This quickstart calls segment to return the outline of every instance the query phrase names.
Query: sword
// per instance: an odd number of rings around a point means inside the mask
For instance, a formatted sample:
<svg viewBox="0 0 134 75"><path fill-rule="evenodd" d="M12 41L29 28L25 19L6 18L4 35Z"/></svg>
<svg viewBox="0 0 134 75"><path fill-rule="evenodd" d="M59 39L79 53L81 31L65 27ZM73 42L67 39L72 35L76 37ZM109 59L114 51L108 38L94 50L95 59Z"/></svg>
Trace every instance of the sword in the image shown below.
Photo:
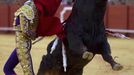
<svg viewBox="0 0 134 75"><path fill-rule="evenodd" d="M32 42L32 46L33 45L38 42L42 40L44 37L40 37L36 39L36 40Z"/></svg>

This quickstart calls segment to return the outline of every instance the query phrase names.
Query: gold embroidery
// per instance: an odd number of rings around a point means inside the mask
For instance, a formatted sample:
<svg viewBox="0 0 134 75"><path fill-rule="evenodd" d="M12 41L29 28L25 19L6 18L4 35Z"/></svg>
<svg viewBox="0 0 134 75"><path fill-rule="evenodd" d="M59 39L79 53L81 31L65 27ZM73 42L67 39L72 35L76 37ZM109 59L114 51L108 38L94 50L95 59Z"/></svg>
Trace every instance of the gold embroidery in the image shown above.
<svg viewBox="0 0 134 75"><path fill-rule="evenodd" d="M21 13L25 15L25 17L29 20L33 20L34 18L35 13L34 12L32 8L28 5L23 5L22 7L15 12L15 16L17 16L21 14Z"/></svg>

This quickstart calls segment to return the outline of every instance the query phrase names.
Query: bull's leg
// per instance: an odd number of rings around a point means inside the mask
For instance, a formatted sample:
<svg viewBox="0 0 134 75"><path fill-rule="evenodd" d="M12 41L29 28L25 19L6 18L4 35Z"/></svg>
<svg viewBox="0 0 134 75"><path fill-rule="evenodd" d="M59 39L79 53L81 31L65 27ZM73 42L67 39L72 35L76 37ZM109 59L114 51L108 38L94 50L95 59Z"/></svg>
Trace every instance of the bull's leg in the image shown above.
<svg viewBox="0 0 134 75"><path fill-rule="evenodd" d="M45 69L46 67L45 66L45 62L44 61L46 58L45 54L42 58L42 60L41 60L39 69L37 75L44 75L46 71ZM47 73L45 74L47 75ZM49 73L49 72L48 71L48 73Z"/></svg>
<svg viewBox="0 0 134 75"><path fill-rule="evenodd" d="M48 57L44 55L40 64L40 65L37 75L66 75L63 69L64 68L56 68L46 69L48 65L48 64L45 63L49 63L49 60L48 62L46 57ZM52 59L51 58L51 60L52 60ZM50 65L51 64L49 64L49 65Z"/></svg>
<svg viewBox="0 0 134 75"><path fill-rule="evenodd" d="M51 69L44 72L46 73L43 74L39 74L42 75L66 75L63 71L62 69Z"/></svg>
<svg viewBox="0 0 134 75"><path fill-rule="evenodd" d="M93 54L94 53L90 52L90 50L88 50L86 46L83 44L82 40L80 40L80 38L76 35L75 35L72 33L68 33L67 36L69 44L69 47L71 51L69 52L72 54L75 56L76 56L80 57L84 59L91 60L93 56ZM72 41L73 40L75 41Z"/></svg>
<svg viewBox="0 0 134 75"><path fill-rule="evenodd" d="M93 54L93 57L89 60L84 59L76 57L71 56L70 54L69 58L68 62L69 61L68 69L67 67L68 71L67 69L67 75L83 75L83 68L94 58L95 54Z"/></svg>
<svg viewBox="0 0 134 75"><path fill-rule="evenodd" d="M103 49L102 56L105 61L109 63L112 67L112 69L117 71L123 69L123 66L115 61L114 60L111 54L111 50L108 42L107 41L102 44Z"/></svg>
<svg viewBox="0 0 134 75"><path fill-rule="evenodd" d="M62 53L61 55L62 51L61 53L62 47L62 42L58 40L58 43L54 51L51 53L51 49L53 45L55 38L47 47L47 55L44 55L42 58L39 68L37 75L66 75L66 72L65 74L64 69L61 62L62 62L62 58L59 57L62 57Z"/></svg>
<svg viewBox="0 0 134 75"><path fill-rule="evenodd" d="M83 75L83 68L75 68L71 69L69 73L66 75Z"/></svg>

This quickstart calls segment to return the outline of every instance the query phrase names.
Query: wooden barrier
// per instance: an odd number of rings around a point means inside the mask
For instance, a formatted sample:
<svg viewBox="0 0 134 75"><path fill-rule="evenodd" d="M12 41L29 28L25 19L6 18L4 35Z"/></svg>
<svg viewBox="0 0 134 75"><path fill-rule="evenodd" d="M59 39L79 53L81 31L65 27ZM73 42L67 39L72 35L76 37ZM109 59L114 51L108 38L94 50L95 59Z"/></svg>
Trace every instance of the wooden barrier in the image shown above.
<svg viewBox="0 0 134 75"><path fill-rule="evenodd" d="M8 23L9 19L8 21L9 13L8 15L9 10L8 12L8 6L5 4L0 4L0 27L8 27L9 21Z"/></svg>
<svg viewBox="0 0 134 75"><path fill-rule="evenodd" d="M8 27L12 27L13 25L14 16L14 12L21 6L13 4L11 5L10 6L10 10L9 8L10 12L7 14L10 14L9 19L10 19Z"/></svg>
<svg viewBox="0 0 134 75"><path fill-rule="evenodd" d="M134 6L119 5L115 5L113 6L109 5L107 8L106 14L104 20L105 20L105 24L107 28L114 29L127 29L134 30ZM0 4L0 11L1 9L0 16L0 28L3 27L12 27L14 17L14 13L20 6L16 4L8 5L4 4ZM65 6L61 5L58 10L56 14L55 15L55 16L60 17L60 13L63 9ZM67 11L64 15L64 20L67 19L70 14L71 10L69 11Z"/></svg>
<svg viewBox="0 0 134 75"><path fill-rule="evenodd" d="M127 29L127 22L128 24L127 19L127 6L123 5L115 5L113 6L108 6L108 15L107 19L108 21L108 28L119 29Z"/></svg>
<svg viewBox="0 0 134 75"><path fill-rule="evenodd" d="M129 24L127 25L129 25L128 28L130 29L134 29L134 6L130 6L128 9L129 14L128 12L129 19L128 17Z"/></svg>
<svg viewBox="0 0 134 75"><path fill-rule="evenodd" d="M128 9L128 29L134 30L134 6L129 6ZM134 35L130 35L132 34L129 35L134 37Z"/></svg>

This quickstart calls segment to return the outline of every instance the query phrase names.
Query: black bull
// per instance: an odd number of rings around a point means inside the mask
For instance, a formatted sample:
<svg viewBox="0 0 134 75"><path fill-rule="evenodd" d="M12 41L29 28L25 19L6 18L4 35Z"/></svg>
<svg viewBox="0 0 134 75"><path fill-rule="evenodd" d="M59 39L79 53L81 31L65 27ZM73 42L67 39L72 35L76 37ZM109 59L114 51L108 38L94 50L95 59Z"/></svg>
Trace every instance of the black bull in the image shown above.
<svg viewBox="0 0 134 75"><path fill-rule="evenodd" d="M84 45L88 49L87 51L93 52L94 56L96 54L101 54L104 60L111 64L112 65L116 63L113 59L111 55L111 52L109 44L106 37L104 24L103 20L105 12L107 0L75 0L75 1L72 12L70 16L66 22L65 26L65 30L66 38L64 41L65 46L66 50L67 58L67 72L64 72L64 70L62 64L63 64L62 59L62 44L61 40L59 40L55 50L51 55L50 53L51 47L53 43L53 40L48 46L47 51L47 55L44 55L42 59L38 73L38 75L82 75L84 66L90 62L92 60L87 60L80 58L82 57L76 54L80 54L81 50L83 49L80 47Z"/></svg>

